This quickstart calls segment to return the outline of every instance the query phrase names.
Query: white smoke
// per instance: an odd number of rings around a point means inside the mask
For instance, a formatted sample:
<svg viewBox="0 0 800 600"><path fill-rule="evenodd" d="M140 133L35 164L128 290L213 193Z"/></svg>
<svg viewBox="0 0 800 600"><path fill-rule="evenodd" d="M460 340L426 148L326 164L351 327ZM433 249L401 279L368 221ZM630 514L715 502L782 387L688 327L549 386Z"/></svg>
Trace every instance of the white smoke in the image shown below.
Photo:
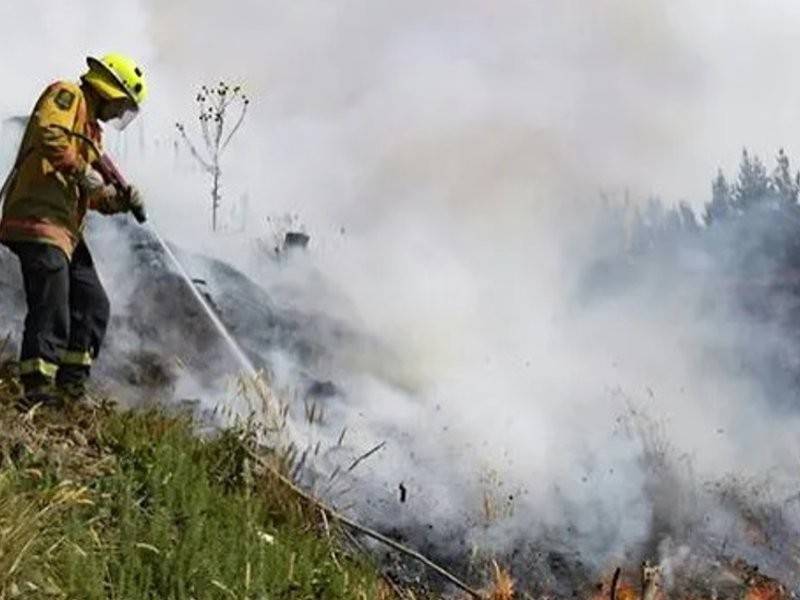
<svg viewBox="0 0 800 600"><path fill-rule="evenodd" d="M481 513L486 472L497 471L514 497L513 515L480 543L514 543L504 530L534 534L573 525L578 545L601 561L647 539L652 506L643 491L647 475L635 443L620 434L616 421L630 396L665 423L667 436L680 451L691 455L702 478L733 472L791 475L797 416L773 418L755 383L709 360L709 347L726 347L746 333L725 310L699 313L707 289L686 285L664 296L663 274L617 302L582 305L574 297L584 265L605 241L596 239L594 200L600 190L689 197L696 206L707 199L708 181L720 161L730 167L743 143L767 154L800 134L794 112L798 87L785 67L800 17L795 3L724 3L605 1L469 2L206 2L10 2L0 8L6 44L16 52L0 64L5 91L0 107L6 114L25 113L48 80L79 75L85 54L117 49L142 57L153 88L140 129L130 131L124 165L148 196L154 222L173 240L235 262L281 299L288 288L298 308L336 316L377 341L393 360L377 359L362 347L343 347L331 372L348 397L328 414L337 429L346 424L358 449L387 439L387 448L366 464L365 481L379 508L357 507L377 520L386 517L400 481L410 488L405 514L426 510L431 522L453 523ZM223 192L227 203L249 194L253 234L266 233L266 216L297 212L312 234L312 255L281 269L252 261L250 238L208 234L207 183L200 172L177 171L169 158L175 119L192 126L194 89L222 78L244 82L253 101L251 113L224 164ZM160 140L161 149L137 154L136 138Z"/></svg>

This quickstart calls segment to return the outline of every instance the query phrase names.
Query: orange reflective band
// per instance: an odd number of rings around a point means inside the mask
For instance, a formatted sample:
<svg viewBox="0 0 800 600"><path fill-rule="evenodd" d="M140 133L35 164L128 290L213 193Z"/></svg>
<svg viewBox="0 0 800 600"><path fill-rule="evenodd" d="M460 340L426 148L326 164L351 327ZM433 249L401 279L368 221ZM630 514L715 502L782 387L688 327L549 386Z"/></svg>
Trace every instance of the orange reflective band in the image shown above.
<svg viewBox="0 0 800 600"><path fill-rule="evenodd" d="M63 250L70 257L79 240L63 226L32 218L17 219L6 216L0 222L0 240L7 241L40 241L49 242Z"/></svg>
<svg viewBox="0 0 800 600"><path fill-rule="evenodd" d="M58 369L57 365L50 363L40 358L35 358L24 361L20 363L20 374L25 375L37 373L49 378L55 378Z"/></svg>

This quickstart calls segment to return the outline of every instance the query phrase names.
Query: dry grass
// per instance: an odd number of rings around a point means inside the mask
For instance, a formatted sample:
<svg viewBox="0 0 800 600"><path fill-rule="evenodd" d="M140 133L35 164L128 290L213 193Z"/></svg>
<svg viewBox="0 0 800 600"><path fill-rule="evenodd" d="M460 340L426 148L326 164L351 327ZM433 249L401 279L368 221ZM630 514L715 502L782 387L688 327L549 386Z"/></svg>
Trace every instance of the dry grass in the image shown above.
<svg viewBox="0 0 800 600"><path fill-rule="evenodd" d="M37 562L40 569L46 568L46 559L61 542L57 539L60 520L66 512L73 508L92 504L87 488L64 482L55 489L42 494L28 493L18 493L7 474L0 475L0 552L0 597L13 597L20 594L20 585L29 591L40 591L43 586L23 577L19 584L19 574L30 571L30 563ZM59 590L50 576L44 579L52 593ZM37 555L37 549L47 545L45 555Z"/></svg>
<svg viewBox="0 0 800 600"><path fill-rule="evenodd" d="M231 598L366 599L391 597L376 568L344 546L336 528L324 530L318 511L254 466L247 453L260 448L255 432L239 426L209 438L197 437L189 418L157 412L119 412L107 404L77 407L64 412L40 408L22 416L13 407L19 390L10 363L0 365L0 598L150 599ZM267 454L266 458L281 466L281 458Z"/></svg>

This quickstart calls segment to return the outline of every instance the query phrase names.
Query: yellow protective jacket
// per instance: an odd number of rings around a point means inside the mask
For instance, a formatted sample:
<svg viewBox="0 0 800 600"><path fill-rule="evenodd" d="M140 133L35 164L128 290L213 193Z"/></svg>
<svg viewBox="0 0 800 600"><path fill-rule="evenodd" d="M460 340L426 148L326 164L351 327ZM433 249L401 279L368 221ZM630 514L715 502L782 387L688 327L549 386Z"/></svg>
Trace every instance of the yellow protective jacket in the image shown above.
<svg viewBox="0 0 800 600"><path fill-rule="evenodd" d="M8 185L0 223L0 242L39 242L58 246L70 258L82 235L87 209L93 209L105 214L112 214L125 209L117 203L98 194L89 197L82 193L76 181L87 165L98 158L89 143L68 133L72 132L88 137L100 148L102 141L102 131L97 121L91 100L77 84L59 81L48 86L37 102L27 125L17 158L16 169Z"/></svg>

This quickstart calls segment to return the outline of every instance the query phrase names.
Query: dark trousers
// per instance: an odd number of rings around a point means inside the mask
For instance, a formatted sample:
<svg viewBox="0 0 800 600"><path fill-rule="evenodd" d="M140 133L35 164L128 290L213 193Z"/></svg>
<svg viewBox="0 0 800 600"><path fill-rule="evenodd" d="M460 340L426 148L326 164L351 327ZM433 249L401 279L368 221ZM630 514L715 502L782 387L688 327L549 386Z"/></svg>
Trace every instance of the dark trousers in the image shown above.
<svg viewBox="0 0 800 600"><path fill-rule="evenodd" d="M59 384L82 384L89 376L93 359L97 356L105 336L110 314L109 300L97 274L92 257L86 244L81 240L70 261L58 247L44 243L20 242L8 244L20 261L28 311L25 321L20 360L20 367L23 384L28 388L39 387L55 381Z"/></svg>

